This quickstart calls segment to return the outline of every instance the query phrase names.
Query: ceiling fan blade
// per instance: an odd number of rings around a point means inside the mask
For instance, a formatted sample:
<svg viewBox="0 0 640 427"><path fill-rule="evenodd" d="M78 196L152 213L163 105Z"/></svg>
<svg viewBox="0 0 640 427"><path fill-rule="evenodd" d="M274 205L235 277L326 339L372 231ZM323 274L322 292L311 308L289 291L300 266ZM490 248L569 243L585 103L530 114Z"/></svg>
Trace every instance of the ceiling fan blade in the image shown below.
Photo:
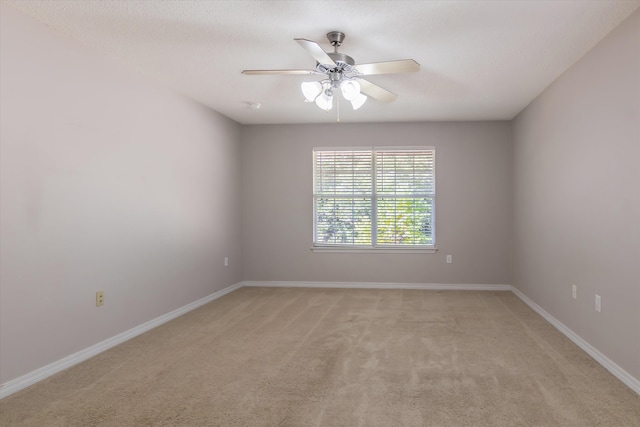
<svg viewBox="0 0 640 427"><path fill-rule="evenodd" d="M384 102L388 103L394 101L397 97L397 95L385 89L366 80L362 79L358 79L360 86L361 92L368 96L378 100Z"/></svg>
<svg viewBox="0 0 640 427"><path fill-rule="evenodd" d="M320 73L314 70L290 69L278 69L274 70L243 70L241 74L254 75L272 75L276 74L283 75L281 74L288 75L305 75L318 74Z"/></svg>
<svg viewBox="0 0 640 427"><path fill-rule="evenodd" d="M415 72L420 71L420 65L414 59L406 59L404 60L391 61L365 64L359 64L355 66L359 73L363 75L388 74L394 73Z"/></svg>
<svg viewBox="0 0 640 427"><path fill-rule="evenodd" d="M293 39L300 44L318 63L325 65L329 65L336 66L335 62L329 56L320 46L318 43L306 39L300 38Z"/></svg>

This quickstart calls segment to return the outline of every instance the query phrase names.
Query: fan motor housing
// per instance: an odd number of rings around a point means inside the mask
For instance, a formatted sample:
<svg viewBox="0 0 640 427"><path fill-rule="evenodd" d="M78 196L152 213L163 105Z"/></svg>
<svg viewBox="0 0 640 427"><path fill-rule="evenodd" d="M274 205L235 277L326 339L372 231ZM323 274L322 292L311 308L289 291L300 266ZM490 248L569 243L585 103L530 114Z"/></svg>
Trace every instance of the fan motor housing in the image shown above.
<svg viewBox="0 0 640 427"><path fill-rule="evenodd" d="M336 65L334 66L328 64L324 64L316 63L316 69L320 72L328 74L332 73L343 74L343 73L350 74L356 69L354 68L355 62L353 58L345 54L337 52L327 53L328 56L334 61Z"/></svg>
<svg viewBox="0 0 640 427"><path fill-rule="evenodd" d="M355 65L355 60L351 57L343 53L335 52L334 52L326 54L336 63L341 62L352 66Z"/></svg>

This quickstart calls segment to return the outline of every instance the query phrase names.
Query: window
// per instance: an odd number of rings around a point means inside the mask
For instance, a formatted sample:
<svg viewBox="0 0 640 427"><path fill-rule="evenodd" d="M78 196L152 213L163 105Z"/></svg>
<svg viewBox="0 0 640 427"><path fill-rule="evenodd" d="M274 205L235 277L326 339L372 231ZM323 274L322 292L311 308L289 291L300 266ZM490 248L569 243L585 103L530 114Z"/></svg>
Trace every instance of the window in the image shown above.
<svg viewBox="0 0 640 427"><path fill-rule="evenodd" d="M357 148L314 148L314 249L435 249L435 151L433 147L387 148L377 147Z"/></svg>

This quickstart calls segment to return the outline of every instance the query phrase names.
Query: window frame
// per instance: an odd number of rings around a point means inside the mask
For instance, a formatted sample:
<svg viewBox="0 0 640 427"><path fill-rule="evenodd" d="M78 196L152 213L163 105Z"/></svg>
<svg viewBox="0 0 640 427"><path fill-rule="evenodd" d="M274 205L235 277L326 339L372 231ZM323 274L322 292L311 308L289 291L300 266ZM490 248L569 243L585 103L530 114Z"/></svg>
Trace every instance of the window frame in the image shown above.
<svg viewBox="0 0 640 427"><path fill-rule="evenodd" d="M436 151L434 146L349 146L345 147L314 147L312 151L313 177L313 189L312 193L313 207L312 251L317 252L376 253L433 253L437 252L436 239L436 158ZM378 244L377 239L378 228L377 223L378 216L377 207L378 199L383 199L385 195L378 195L376 182L377 178L377 153L385 151L391 152L414 151L431 151L433 159L432 177L433 181L433 193L411 193L412 195L423 194L432 200L431 209L431 229L432 245L412 245ZM321 244L317 243L318 226L317 199L320 195L316 193L317 187L317 170L316 153L324 151L336 152L341 151L369 151L371 155L371 194L364 197L371 197L371 245L347 244ZM349 200L359 196L344 196Z"/></svg>

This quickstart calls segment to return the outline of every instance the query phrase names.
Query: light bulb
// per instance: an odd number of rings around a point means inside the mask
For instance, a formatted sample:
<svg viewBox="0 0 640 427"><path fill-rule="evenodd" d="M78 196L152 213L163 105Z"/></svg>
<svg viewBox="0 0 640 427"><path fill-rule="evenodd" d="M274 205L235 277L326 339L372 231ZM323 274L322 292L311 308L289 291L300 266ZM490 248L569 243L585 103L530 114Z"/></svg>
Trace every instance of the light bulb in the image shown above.
<svg viewBox="0 0 640 427"><path fill-rule="evenodd" d="M366 101L367 100L367 96L361 93L359 93L351 102L353 109L356 110L360 108Z"/></svg>
<svg viewBox="0 0 640 427"><path fill-rule="evenodd" d="M322 87L321 83L317 81L311 82L303 82L301 85L301 89L303 94L308 102L313 102L318 96L322 91Z"/></svg>
<svg viewBox="0 0 640 427"><path fill-rule="evenodd" d="M316 98L315 101L318 107L324 110L328 111L332 109L333 94L331 90L327 89Z"/></svg>
<svg viewBox="0 0 640 427"><path fill-rule="evenodd" d="M355 80L344 80L340 85L343 95L345 99L351 101L355 99L360 93L360 87L359 83Z"/></svg>

